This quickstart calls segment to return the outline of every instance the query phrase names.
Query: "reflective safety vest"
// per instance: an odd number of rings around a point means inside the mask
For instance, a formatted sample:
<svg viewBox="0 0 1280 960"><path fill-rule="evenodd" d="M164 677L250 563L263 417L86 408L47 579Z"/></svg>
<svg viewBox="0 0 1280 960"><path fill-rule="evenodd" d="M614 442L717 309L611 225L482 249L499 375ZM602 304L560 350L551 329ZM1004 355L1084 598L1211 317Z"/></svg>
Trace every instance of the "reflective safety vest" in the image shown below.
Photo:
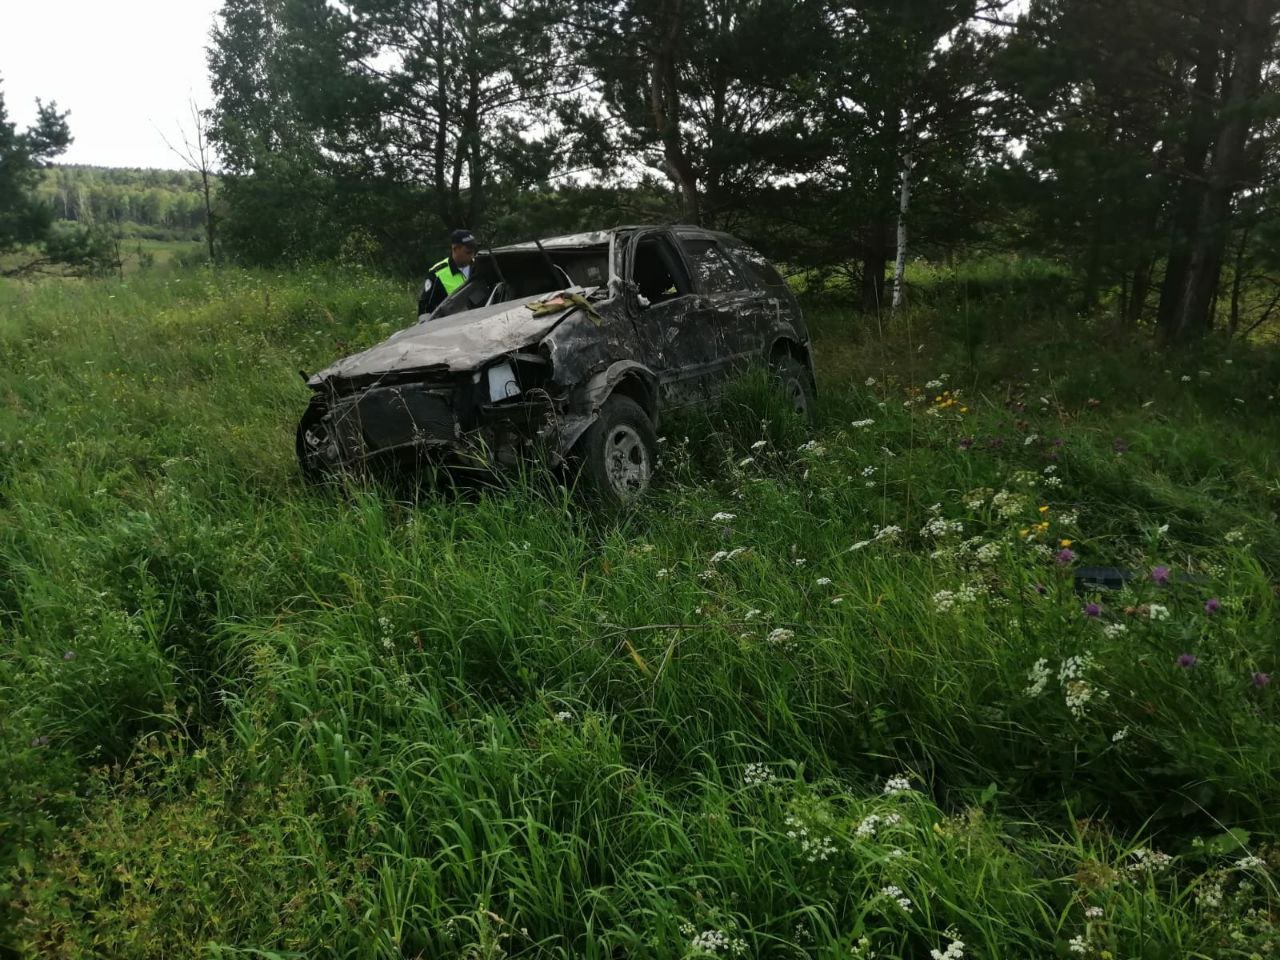
<svg viewBox="0 0 1280 960"><path fill-rule="evenodd" d="M448 258L438 262L430 268L430 272L441 284L447 297L454 292L466 282L467 277L460 272L454 272L450 267Z"/></svg>

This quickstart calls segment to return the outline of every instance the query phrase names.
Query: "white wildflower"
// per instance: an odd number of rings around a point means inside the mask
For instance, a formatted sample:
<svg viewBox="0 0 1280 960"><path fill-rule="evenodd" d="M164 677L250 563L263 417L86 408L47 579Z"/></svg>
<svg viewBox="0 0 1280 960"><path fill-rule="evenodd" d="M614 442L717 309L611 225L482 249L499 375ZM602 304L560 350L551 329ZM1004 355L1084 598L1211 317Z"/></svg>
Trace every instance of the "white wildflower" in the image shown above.
<svg viewBox="0 0 1280 960"><path fill-rule="evenodd" d="M825 448L815 439L807 442L799 447L797 452L809 452L816 456L822 456L825 452Z"/></svg>
<svg viewBox="0 0 1280 960"><path fill-rule="evenodd" d="M957 520L950 521L940 517L933 517L920 529L920 535L926 537L940 538L952 534L958 534L963 532L963 523Z"/></svg>
<svg viewBox="0 0 1280 960"><path fill-rule="evenodd" d="M733 937L722 931L713 929L701 932L690 941L690 950L712 954L723 953L737 955L744 954L747 948L745 941L739 938Z"/></svg>
<svg viewBox="0 0 1280 960"><path fill-rule="evenodd" d="M749 608L744 617L745 620L753 620L761 615L762 611L757 608Z"/></svg>
<svg viewBox="0 0 1280 960"><path fill-rule="evenodd" d="M831 599L830 602L831 605L839 605L843 603L845 598L840 596Z"/></svg>
<svg viewBox="0 0 1280 960"><path fill-rule="evenodd" d="M863 838L875 838L878 828L893 826L901 822L901 816L895 813L883 816L876 814L870 814L864 818L856 829L855 836Z"/></svg>
<svg viewBox="0 0 1280 960"><path fill-rule="evenodd" d="M1222 907L1224 891L1220 881L1214 881L1207 884L1197 890L1197 905L1204 910L1215 910Z"/></svg>
<svg viewBox="0 0 1280 960"><path fill-rule="evenodd" d="M889 525L875 529L873 536L874 540L880 542L896 542L899 538L902 532L902 527L895 525Z"/></svg>
<svg viewBox="0 0 1280 960"><path fill-rule="evenodd" d="M1190 382L1192 379L1190 375L1181 375L1181 382Z"/></svg>
<svg viewBox="0 0 1280 960"><path fill-rule="evenodd" d="M555 713L555 720L558 722L565 723L572 720L574 716L572 712L565 710Z"/></svg>
<svg viewBox="0 0 1280 960"><path fill-rule="evenodd" d="M1069 939L1068 947L1071 952L1081 955L1087 954L1090 949L1090 945L1083 935L1078 935Z"/></svg>
<svg viewBox="0 0 1280 960"><path fill-rule="evenodd" d="M909 778L904 775L898 775L887 779L881 792L885 795L895 795L907 792L913 792Z"/></svg>
<svg viewBox="0 0 1280 960"><path fill-rule="evenodd" d="M860 429L869 427L875 424L874 419L868 418L851 422L852 427Z"/></svg>
<svg viewBox="0 0 1280 960"><path fill-rule="evenodd" d="M722 511L715 514L711 517L711 522L728 522L736 519L736 514Z"/></svg>
<svg viewBox="0 0 1280 960"><path fill-rule="evenodd" d="M862 477L870 477L875 475L878 469L874 466L866 466L861 472Z"/></svg>
<svg viewBox="0 0 1280 960"><path fill-rule="evenodd" d="M1224 536L1224 542L1228 544L1235 544L1242 543L1245 538L1245 533L1243 529L1236 528L1227 532Z"/></svg>
<svg viewBox="0 0 1280 960"><path fill-rule="evenodd" d="M815 582L817 586L822 587L829 586L833 584L833 579L826 577L819 577Z"/></svg>
<svg viewBox="0 0 1280 960"><path fill-rule="evenodd" d="M1036 442L1040 437L1036 434L1031 434L1024 438L1024 446L1029 446Z"/></svg>
<svg viewBox="0 0 1280 960"><path fill-rule="evenodd" d="M1126 726L1114 732L1111 738L1113 743L1119 743L1126 739L1129 733L1130 727Z"/></svg>
<svg viewBox="0 0 1280 960"><path fill-rule="evenodd" d="M755 785L767 783L775 779L774 774L765 764L756 762L747 764L743 779L745 784L750 785Z"/></svg>
<svg viewBox="0 0 1280 960"><path fill-rule="evenodd" d="M1250 855L1236 861L1234 865L1234 869L1246 870L1261 869L1265 869L1266 865L1263 859L1255 855Z"/></svg>
<svg viewBox="0 0 1280 960"><path fill-rule="evenodd" d="M803 566L808 562L805 558L793 558L793 565L798 567Z"/></svg>
<svg viewBox="0 0 1280 960"><path fill-rule="evenodd" d="M744 468L751 465L755 462L753 457L748 456L739 461L737 464L739 468Z"/></svg>
<svg viewBox="0 0 1280 960"><path fill-rule="evenodd" d="M940 950L936 948L931 949L930 954L932 960L961 960L964 956L964 943L959 940L952 940L944 950Z"/></svg>
<svg viewBox="0 0 1280 960"><path fill-rule="evenodd" d="M669 568L660 568L655 575L656 579L663 580L668 578L671 572Z"/></svg>
<svg viewBox="0 0 1280 960"><path fill-rule="evenodd" d="M991 565L996 563L1001 559L1003 552L1001 545L993 540L982 544L974 553L975 559L980 563L986 565Z"/></svg>
<svg viewBox="0 0 1280 960"><path fill-rule="evenodd" d="M754 442L751 446L752 451L758 451L764 448L768 445L768 441L763 439Z"/></svg>
<svg viewBox="0 0 1280 960"><path fill-rule="evenodd" d="M854 543L850 548L850 552L858 551L869 545L873 541L867 540L862 540Z"/></svg>
<svg viewBox="0 0 1280 960"><path fill-rule="evenodd" d="M1006 490L1001 490L992 496L992 506L1001 519L1013 519L1026 511L1026 498L1022 495Z"/></svg>
<svg viewBox="0 0 1280 960"><path fill-rule="evenodd" d="M1122 623L1107 623L1102 625L1102 631L1107 638L1113 639L1126 633L1127 629L1126 625Z"/></svg>
<svg viewBox="0 0 1280 960"><path fill-rule="evenodd" d="M710 559L711 564L717 564L729 557L729 551L721 550L714 553Z"/></svg>
<svg viewBox="0 0 1280 960"><path fill-rule="evenodd" d="M1170 615L1169 609L1165 606L1161 604L1154 603L1149 605L1148 610L1148 615L1151 620L1160 621L1168 620Z"/></svg>
<svg viewBox="0 0 1280 960"><path fill-rule="evenodd" d="M864 386L871 387L876 385L877 381L875 377L869 376L864 382Z"/></svg>
<svg viewBox="0 0 1280 960"><path fill-rule="evenodd" d="M1135 849L1131 854L1132 859L1130 863L1126 864L1123 869L1130 873L1140 873L1148 870L1154 873L1162 871L1172 863L1172 857L1162 852L1156 851L1143 847Z"/></svg>
<svg viewBox="0 0 1280 960"><path fill-rule="evenodd" d="M884 886L880 891L880 895L894 901L904 912L911 913L912 902L897 885L891 885Z"/></svg>
<svg viewBox="0 0 1280 960"><path fill-rule="evenodd" d="M1103 908L1095 905L1085 908L1084 913L1085 917L1089 919L1100 919L1104 913Z"/></svg>
<svg viewBox="0 0 1280 960"><path fill-rule="evenodd" d="M1064 700L1065 704L1073 715L1078 718L1082 718L1085 714L1087 706L1098 691L1086 680L1074 680L1065 684L1065 691Z"/></svg>
<svg viewBox="0 0 1280 960"><path fill-rule="evenodd" d="M1038 697L1043 693L1049 681L1051 673L1048 667L1048 661L1044 658L1039 658L1028 671L1027 678L1030 682L1023 692L1027 695L1033 697Z"/></svg>
<svg viewBox="0 0 1280 960"><path fill-rule="evenodd" d="M793 630L786 628L780 627L772 630L766 638L766 642L772 646L789 646L794 639L795 635Z"/></svg>

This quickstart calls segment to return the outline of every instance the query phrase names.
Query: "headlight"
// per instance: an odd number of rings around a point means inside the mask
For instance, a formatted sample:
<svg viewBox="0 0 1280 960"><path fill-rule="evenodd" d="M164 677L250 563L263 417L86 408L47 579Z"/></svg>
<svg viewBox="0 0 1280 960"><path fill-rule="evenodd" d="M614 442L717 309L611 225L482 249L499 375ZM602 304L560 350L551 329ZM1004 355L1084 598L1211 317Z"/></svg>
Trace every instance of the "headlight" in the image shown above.
<svg viewBox="0 0 1280 960"><path fill-rule="evenodd" d="M521 391L510 361L503 361L487 368L486 373L490 402L495 402L520 395Z"/></svg>

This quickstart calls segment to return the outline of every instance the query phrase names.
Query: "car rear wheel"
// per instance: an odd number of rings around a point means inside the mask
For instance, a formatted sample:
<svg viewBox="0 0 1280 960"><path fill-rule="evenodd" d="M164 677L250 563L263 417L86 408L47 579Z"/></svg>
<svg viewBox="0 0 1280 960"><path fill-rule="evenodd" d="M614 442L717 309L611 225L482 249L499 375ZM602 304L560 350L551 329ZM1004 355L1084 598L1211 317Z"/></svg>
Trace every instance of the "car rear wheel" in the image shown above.
<svg viewBox="0 0 1280 960"><path fill-rule="evenodd" d="M788 403L797 415L807 422L812 422L816 395L810 373L801 362L788 353L775 360L773 367L775 381Z"/></svg>
<svg viewBox="0 0 1280 960"><path fill-rule="evenodd" d="M641 406L627 396L613 395L601 406L598 417L584 435L578 446L579 479L591 496L608 506L619 507L629 505L648 489L656 464L657 440L652 422Z"/></svg>

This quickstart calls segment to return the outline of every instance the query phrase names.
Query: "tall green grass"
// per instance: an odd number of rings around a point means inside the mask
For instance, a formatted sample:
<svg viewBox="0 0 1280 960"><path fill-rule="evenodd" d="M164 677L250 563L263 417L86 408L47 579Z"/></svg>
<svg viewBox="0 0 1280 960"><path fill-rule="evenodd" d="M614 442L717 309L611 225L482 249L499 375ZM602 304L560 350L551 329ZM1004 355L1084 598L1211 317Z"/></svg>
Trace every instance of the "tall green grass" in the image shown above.
<svg viewBox="0 0 1280 960"><path fill-rule="evenodd" d="M0 439L0 783L0 948L15 956L684 957L927 957L961 940L963 957L1254 957L1276 948L1277 689L1275 513L1280 504L1275 356L1235 346L1169 356L1064 315L1035 276L977 299L922 275L930 298L878 331L831 303L813 307L821 397L816 431L793 420L758 378L736 384L718 408L665 422L660 483L639 508L619 516L595 515L539 471L465 493L306 489L293 465L292 428L307 396L299 377L403 324L412 292L372 276L317 272L182 271L78 286L0 287ZM1081 564L1123 565L1139 574L1122 593L1079 593L1070 572Z"/></svg>

